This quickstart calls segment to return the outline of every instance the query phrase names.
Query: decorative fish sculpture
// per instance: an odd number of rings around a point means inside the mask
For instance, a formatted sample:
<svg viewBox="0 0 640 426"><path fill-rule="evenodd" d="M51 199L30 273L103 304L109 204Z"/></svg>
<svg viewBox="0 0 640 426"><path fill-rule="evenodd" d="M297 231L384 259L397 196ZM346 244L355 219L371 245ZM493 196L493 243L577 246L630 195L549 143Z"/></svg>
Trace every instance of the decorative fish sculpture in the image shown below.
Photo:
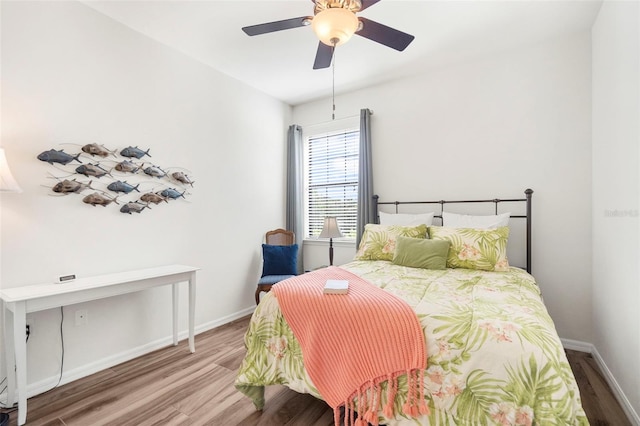
<svg viewBox="0 0 640 426"><path fill-rule="evenodd" d="M189 177L185 174L181 172L175 172L170 175L174 178L174 179L184 184L189 185L192 187L195 182L196 181L191 181Z"/></svg>
<svg viewBox="0 0 640 426"><path fill-rule="evenodd" d="M134 147L129 146L129 147L123 149L120 153L122 156L130 158L134 158L140 159L146 155L150 157L149 150L145 151L137 147L138 146Z"/></svg>
<svg viewBox="0 0 640 426"><path fill-rule="evenodd" d="M57 163L65 165L69 163L74 160L78 161L79 163L83 163L79 159L80 153L74 156L70 154L66 153L62 150L57 150L52 149L40 153L37 157L39 160L47 162L50 164Z"/></svg>
<svg viewBox="0 0 640 426"><path fill-rule="evenodd" d="M59 182L51 189L55 192L64 194L75 193L79 193L83 191L88 188L93 189L90 185L91 185L92 181L87 184L73 180L68 180L66 179L61 182Z"/></svg>
<svg viewBox="0 0 640 426"><path fill-rule="evenodd" d="M139 184L134 187L125 181L125 182L120 181L116 181L108 185L107 188L112 191L117 192L122 192L127 194L133 191L134 190L138 192L141 192L137 189L139 185Z"/></svg>
<svg viewBox="0 0 640 426"><path fill-rule="evenodd" d="M144 169L144 173L150 176L160 178L164 177L168 174L160 168L155 166L151 166Z"/></svg>
<svg viewBox="0 0 640 426"><path fill-rule="evenodd" d="M171 187L160 192L160 195L164 197L172 199L176 199L180 197L185 198L184 195L186 192L185 190L181 193Z"/></svg>
<svg viewBox="0 0 640 426"><path fill-rule="evenodd" d="M122 172L135 174L136 173L144 166L144 164L140 165L128 160L125 160L115 165L115 169L118 171Z"/></svg>
<svg viewBox="0 0 640 426"><path fill-rule="evenodd" d="M78 167L74 170L78 173L87 176L92 176L98 178L107 175L111 176L110 172L103 168L98 164L84 164Z"/></svg>
<svg viewBox="0 0 640 426"><path fill-rule="evenodd" d="M128 203L124 205L120 208L120 212L130 214L134 213L139 213L146 208L150 208L146 205L136 202L128 202Z"/></svg>
<svg viewBox="0 0 640 426"><path fill-rule="evenodd" d="M94 143L84 145L81 149L82 151L89 154L93 156L96 155L102 157L107 157L110 155L115 155L115 150L111 151L107 149L102 145Z"/></svg>
<svg viewBox="0 0 640 426"><path fill-rule="evenodd" d="M163 201L168 202L166 197L164 197L155 193L151 192L152 193L146 193L141 196L140 200L147 203L151 203L158 204Z"/></svg>
<svg viewBox="0 0 640 426"><path fill-rule="evenodd" d="M113 202L116 204L120 204L117 201L117 197L113 198L108 198L102 195L97 192L93 192L95 193L88 195L83 198L83 202L90 205L95 206L100 205L105 207Z"/></svg>

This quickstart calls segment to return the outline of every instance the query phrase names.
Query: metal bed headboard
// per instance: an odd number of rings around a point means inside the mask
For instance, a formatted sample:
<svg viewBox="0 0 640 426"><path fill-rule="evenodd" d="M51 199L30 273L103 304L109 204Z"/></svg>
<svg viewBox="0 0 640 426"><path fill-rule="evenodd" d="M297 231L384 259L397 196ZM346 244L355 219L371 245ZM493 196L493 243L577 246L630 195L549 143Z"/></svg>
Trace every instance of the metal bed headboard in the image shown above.
<svg viewBox="0 0 640 426"><path fill-rule="evenodd" d="M378 205L395 205L395 212L398 213L398 205L405 205L428 204L440 204L440 213L433 216L442 219L442 214L445 204L478 203L495 203L494 214L498 214L498 204L502 202L526 202L526 215L511 215L510 218L521 218L526 220L526 271L531 273L531 245L532 241L531 228L531 216L532 195L534 191L531 189L524 190L525 198L513 199L492 199L470 200L449 200L427 201L379 201L379 195L373 195L373 206L376 216L376 223L379 223Z"/></svg>

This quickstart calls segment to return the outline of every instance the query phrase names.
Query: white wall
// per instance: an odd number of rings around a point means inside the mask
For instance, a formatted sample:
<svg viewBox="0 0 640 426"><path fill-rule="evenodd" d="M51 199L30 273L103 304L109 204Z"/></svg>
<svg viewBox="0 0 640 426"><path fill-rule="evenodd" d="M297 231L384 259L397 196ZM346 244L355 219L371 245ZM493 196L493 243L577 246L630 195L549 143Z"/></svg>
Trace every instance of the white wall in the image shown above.
<svg viewBox="0 0 640 426"><path fill-rule="evenodd" d="M593 60L593 237L593 342L597 350L636 412L640 413L640 316L639 233L639 194L640 88L640 7L638 2L604 1L592 30Z"/></svg>
<svg viewBox="0 0 640 426"><path fill-rule="evenodd" d="M77 2L1 2L2 142L23 194L2 194L1 249L1 281L3 288L50 282L55 275L70 273L86 276L177 263L199 266L196 325L201 330L247 312L255 305L253 294L261 266L260 247L265 230L284 225L284 174L286 127L290 121L290 107L142 35ZM82 144L96 142L113 148L134 145L151 149L152 160L166 166L188 167L196 183L188 201L176 201L130 217L114 207L89 207L76 194L58 198L46 187L54 184L46 175L53 167L36 159L38 153L52 148L78 151L78 146L58 144L65 142ZM65 372L77 375L132 353L145 345L153 345L171 335L170 292L169 287L65 308ZM33 330L28 345L28 381L34 388L56 383L60 360L59 309L28 315ZM89 325L76 328L72 317L77 309L88 309ZM180 328L186 329L185 309Z"/></svg>
<svg viewBox="0 0 640 426"><path fill-rule="evenodd" d="M386 200L446 199L489 197L524 197L524 189L533 188L533 271L542 289L546 303L561 337L588 342L592 340L591 319L591 78L590 35L586 32L568 37L429 72L415 77L389 83L336 97L338 117L357 115L360 108L372 108L374 191ZM330 99L293 107L293 121L303 127L327 120L330 115ZM305 269L313 268L326 254L316 255L315 247L305 248ZM338 247L336 258L352 257L355 249Z"/></svg>

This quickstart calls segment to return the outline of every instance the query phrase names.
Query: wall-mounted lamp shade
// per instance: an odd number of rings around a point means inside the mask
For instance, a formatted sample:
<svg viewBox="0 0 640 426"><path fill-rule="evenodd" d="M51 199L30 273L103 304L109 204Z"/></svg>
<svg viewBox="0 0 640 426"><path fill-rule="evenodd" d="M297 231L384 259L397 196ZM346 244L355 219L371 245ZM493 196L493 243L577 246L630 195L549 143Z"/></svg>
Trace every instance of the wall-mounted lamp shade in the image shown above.
<svg viewBox="0 0 640 426"><path fill-rule="evenodd" d="M320 235L319 234L319 238L339 238L343 237L339 228L337 221L335 217L324 217L324 223L323 228Z"/></svg>
<svg viewBox="0 0 640 426"><path fill-rule="evenodd" d="M6 158L4 149L0 147L0 192L22 192L22 190L18 184L15 180L12 175Z"/></svg>
<svg viewBox="0 0 640 426"><path fill-rule="evenodd" d="M312 21L312 27L314 32L321 42L329 46L333 46L335 41L336 46L343 44L351 38L358 28L359 22L355 14L347 9L338 7L326 9L316 14Z"/></svg>

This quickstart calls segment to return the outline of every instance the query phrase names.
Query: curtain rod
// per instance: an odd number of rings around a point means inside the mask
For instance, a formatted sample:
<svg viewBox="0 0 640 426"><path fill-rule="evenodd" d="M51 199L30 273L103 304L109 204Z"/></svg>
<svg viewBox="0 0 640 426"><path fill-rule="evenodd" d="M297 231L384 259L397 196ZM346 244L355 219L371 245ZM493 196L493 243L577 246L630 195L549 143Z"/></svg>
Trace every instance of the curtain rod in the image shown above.
<svg viewBox="0 0 640 426"><path fill-rule="evenodd" d="M334 120L330 120L323 122L313 124L305 126L301 125L303 129L307 128L311 128L328 124L338 121L350 119L355 118L359 118L361 114L355 114L357 115L353 115L336 119ZM370 112L372 116L374 113L371 109Z"/></svg>

